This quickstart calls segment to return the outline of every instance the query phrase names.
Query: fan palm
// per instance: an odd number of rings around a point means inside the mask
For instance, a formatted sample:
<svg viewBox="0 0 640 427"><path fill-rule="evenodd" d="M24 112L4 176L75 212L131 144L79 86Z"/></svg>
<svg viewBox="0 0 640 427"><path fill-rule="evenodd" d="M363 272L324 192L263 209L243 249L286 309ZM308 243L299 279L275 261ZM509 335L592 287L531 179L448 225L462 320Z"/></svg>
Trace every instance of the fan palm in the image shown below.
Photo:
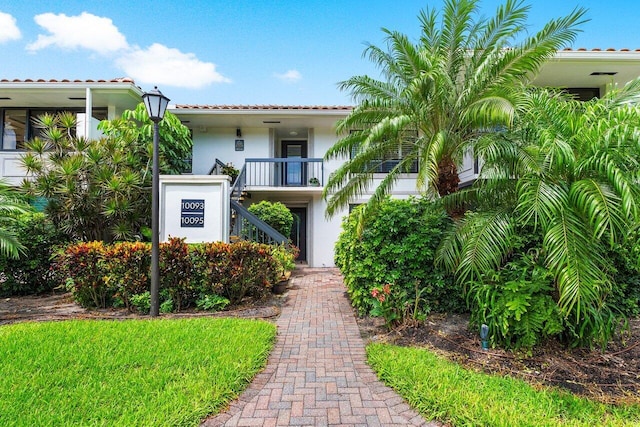
<svg viewBox="0 0 640 427"><path fill-rule="evenodd" d="M347 117L338 123L337 131L345 135L326 154L326 159L352 157L334 172L325 187L324 196L328 201L327 214L332 215L348 204L351 199L365 193L373 183L373 175L379 162L402 147L402 157L376 188L369 203L376 204L388 194L401 173L410 171L415 162L419 162L417 185L421 192L444 195L458 190L457 166L466 150L472 146L479 130L510 125L524 84L559 49L574 40L585 11L577 8L566 17L551 21L532 37L523 37L529 7L521 1L509 0L498 8L492 19L480 18L478 0L445 0L441 16L433 8L420 12L421 35L416 44L400 32L384 29L388 50L369 44L364 54L380 68L383 80L377 80L368 76L355 76L339 84L340 88L349 92L358 104ZM408 141L407 135L415 136Z"/></svg>
<svg viewBox="0 0 640 427"><path fill-rule="evenodd" d="M640 100L640 78L618 91L610 91L604 98L583 103L545 90L531 91L513 128L509 132L488 134L476 146L478 153L485 161L479 179L473 188L448 197L450 202L475 199L478 211L460 221L455 234L446 239L439 254L440 260L456 271L458 279L463 282L478 279L482 273L499 268L512 249L510 243L516 230L528 227L538 230L542 235L541 254L547 267L554 274L557 291L558 305L565 316L574 315L573 319L598 325L598 317L611 285L606 251L607 247L623 241L629 230L637 224L640 212L640 109L634 105Z"/></svg>

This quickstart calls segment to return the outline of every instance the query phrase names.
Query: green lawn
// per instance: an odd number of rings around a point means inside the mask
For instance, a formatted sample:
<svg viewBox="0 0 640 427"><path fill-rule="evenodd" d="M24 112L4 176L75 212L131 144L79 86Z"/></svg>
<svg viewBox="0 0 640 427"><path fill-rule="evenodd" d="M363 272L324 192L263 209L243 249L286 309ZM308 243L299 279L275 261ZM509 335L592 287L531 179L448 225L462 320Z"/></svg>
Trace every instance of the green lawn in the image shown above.
<svg viewBox="0 0 640 427"><path fill-rule="evenodd" d="M414 408L427 418L449 423L453 426L634 426L640 425L640 409L638 405L623 407L610 406L579 398L567 393L549 389L537 390L521 380L469 371L424 349L398 347L385 344L370 344L367 349L369 363L385 383L396 390Z"/></svg>
<svg viewBox="0 0 640 427"><path fill-rule="evenodd" d="M276 326L264 321L201 318L173 320L78 321L15 324L0 327L0 425L5 426L197 426L207 415L218 411L237 396L264 365L275 340Z"/></svg>

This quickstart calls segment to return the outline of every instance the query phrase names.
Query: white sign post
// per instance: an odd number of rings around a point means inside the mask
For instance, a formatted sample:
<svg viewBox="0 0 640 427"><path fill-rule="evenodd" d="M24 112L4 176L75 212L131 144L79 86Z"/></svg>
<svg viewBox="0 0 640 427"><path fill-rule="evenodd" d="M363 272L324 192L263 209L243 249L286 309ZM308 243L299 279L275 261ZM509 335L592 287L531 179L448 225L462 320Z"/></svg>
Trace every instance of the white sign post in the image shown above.
<svg viewBox="0 0 640 427"><path fill-rule="evenodd" d="M187 243L196 243L220 241L229 242L229 213L230 209L229 196L229 178L225 175L162 175L160 179L160 241L166 241L171 237L185 238Z"/></svg>

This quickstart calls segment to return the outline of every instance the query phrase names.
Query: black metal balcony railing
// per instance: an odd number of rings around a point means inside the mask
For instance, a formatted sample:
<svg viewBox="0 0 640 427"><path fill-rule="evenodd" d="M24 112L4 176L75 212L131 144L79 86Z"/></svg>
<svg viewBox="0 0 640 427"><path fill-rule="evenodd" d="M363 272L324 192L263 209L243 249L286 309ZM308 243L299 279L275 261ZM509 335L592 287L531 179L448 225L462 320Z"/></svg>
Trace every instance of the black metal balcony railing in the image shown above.
<svg viewBox="0 0 640 427"><path fill-rule="evenodd" d="M315 187L324 185L324 180L323 159L317 158L251 158L245 160L244 175L244 184L248 187Z"/></svg>

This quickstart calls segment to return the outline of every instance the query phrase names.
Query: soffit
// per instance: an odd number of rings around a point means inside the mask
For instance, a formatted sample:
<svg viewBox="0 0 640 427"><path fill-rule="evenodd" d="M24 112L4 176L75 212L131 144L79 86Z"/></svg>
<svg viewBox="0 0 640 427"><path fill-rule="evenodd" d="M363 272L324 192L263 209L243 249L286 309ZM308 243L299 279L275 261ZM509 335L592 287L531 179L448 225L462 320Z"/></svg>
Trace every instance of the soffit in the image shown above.
<svg viewBox="0 0 640 427"><path fill-rule="evenodd" d="M616 84L621 87L628 82L640 76L640 52L625 50L621 51L613 50L604 51L598 50L566 50L560 52L552 59L543 65L539 73L533 80L534 85L548 87L563 87L582 88L603 87L611 83ZM615 75L591 75L595 73L615 73Z"/></svg>

